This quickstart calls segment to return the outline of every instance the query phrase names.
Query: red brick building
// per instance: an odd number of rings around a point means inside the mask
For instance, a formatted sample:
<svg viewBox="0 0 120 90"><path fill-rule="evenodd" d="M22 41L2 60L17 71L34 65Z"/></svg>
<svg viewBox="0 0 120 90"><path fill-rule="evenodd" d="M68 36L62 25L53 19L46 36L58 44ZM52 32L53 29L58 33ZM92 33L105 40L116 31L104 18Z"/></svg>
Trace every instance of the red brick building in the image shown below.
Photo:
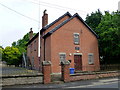
<svg viewBox="0 0 120 90"><path fill-rule="evenodd" d="M40 36L41 41L40 50L41 54L39 58L38 55L38 43L39 33L37 33L33 38L32 35L33 31L31 29L30 34L30 40L27 44L27 55L30 60L32 65L35 69L43 71L42 70L42 62L45 61L51 61L51 73L61 73L61 68L60 63L64 60L69 60L70 62L70 66L71 68L75 68L75 71L79 71L77 70L84 71L94 71L99 70L99 60L98 41L98 36L83 20L77 13L72 16L69 12L66 13L48 25L48 15L45 11L44 14L42 18L42 24L43 28L40 30L41 38Z"/></svg>

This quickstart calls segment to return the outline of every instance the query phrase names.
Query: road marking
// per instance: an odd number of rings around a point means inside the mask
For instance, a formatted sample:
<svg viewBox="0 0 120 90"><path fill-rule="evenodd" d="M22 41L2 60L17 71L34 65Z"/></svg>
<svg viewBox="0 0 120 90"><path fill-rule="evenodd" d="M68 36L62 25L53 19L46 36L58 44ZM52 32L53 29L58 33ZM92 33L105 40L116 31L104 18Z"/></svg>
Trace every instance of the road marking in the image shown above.
<svg viewBox="0 0 120 90"><path fill-rule="evenodd" d="M116 83L116 84L118 83L114 81L118 81L118 79L113 79L111 80L100 80L100 82L96 83L97 82L93 82L92 85L86 85L80 86L68 87L64 87L67 88L81 88L94 86L101 85L113 84ZM111 82L110 83L110 81L111 81ZM112 81L113 81L113 82L112 83Z"/></svg>
<svg viewBox="0 0 120 90"><path fill-rule="evenodd" d="M67 88L81 88L94 86L100 85L104 85L116 83L117 82L113 82L109 83L97 83L99 84L93 83L93 85L88 85L80 86L68 87L64 87Z"/></svg>
<svg viewBox="0 0 120 90"><path fill-rule="evenodd" d="M103 80L99 80L99 82L107 82L116 81L120 80L118 78L114 78L114 79Z"/></svg>

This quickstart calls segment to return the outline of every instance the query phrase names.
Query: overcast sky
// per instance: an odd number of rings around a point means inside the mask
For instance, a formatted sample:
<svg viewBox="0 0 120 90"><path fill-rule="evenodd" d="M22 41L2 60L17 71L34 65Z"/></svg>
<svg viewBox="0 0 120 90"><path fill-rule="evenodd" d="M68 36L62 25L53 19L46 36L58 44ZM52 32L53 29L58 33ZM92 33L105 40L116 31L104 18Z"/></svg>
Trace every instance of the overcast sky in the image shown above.
<svg viewBox="0 0 120 90"><path fill-rule="evenodd" d="M94 12L98 9L99 9L103 12L106 11L110 11L110 12L118 10L118 3L120 0L40 0L40 3L39 0L0 0L0 45L4 47L9 46L11 46L12 42L22 38L22 37L31 30L28 30L32 27L34 32L37 33L41 28L42 23L41 22L41 18L44 10L47 9L49 23L50 23L68 11L73 15L73 14L77 12L81 17L85 20L86 15L92 13L90 12ZM39 2L40 4L40 9L39 6ZM40 24L39 22L40 20Z"/></svg>

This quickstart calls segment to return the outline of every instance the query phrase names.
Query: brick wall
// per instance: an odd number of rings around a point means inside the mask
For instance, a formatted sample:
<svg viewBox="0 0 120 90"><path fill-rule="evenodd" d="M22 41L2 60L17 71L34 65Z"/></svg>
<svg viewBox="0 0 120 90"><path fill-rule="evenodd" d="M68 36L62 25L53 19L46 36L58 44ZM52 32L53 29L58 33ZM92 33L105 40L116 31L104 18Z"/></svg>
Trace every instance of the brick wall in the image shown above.
<svg viewBox="0 0 120 90"><path fill-rule="evenodd" d="M51 56L52 68L52 72L55 73L59 73L61 71L60 60L59 53L66 53L66 60L71 60L70 68L74 68L74 53L82 53L82 66L87 66L90 68L85 68L81 69L84 71L88 71L99 70L99 68L91 68L93 67L97 67L95 66L99 67L99 58L98 45L98 41L95 35L92 34L94 33L91 33L89 29L81 22L76 18L73 18L73 19L64 25L56 31L50 36L48 37L51 37ZM74 42L73 34L75 33L79 33L80 37L80 43L79 45L75 45ZM90 65L88 63L88 53L93 53L94 55L94 64ZM80 47L80 50L75 50L75 47Z"/></svg>
<svg viewBox="0 0 120 90"><path fill-rule="evenodd" d="M51 83L51 62L49 61L43 61L43 83L46 84Z"/></svg>
<svg viewBox="0 0 120 90"><path fill-rule="evenodd" d="M65 77L63 76L67 77L62 79L64 80L62 81L67 82L73 81L82 80L95 79L109 77L113 77L120 76L119 72L115 71L111 71L101 72L92 73L84 74L79 74L75 75L77 74L69 75L71 74L67 72L69 72L69 65L64 65L66 64L62 65L62 76Z"/></svg>
<svg viewBox="0 0 120 90"><path fill-rule="evenodd" d="M2 86L11 85L17 85L18 83L18 85L22 84L26 85L24 84L30 84L39 83L43 83L43 75L41 74L37 74L39 75L18 75L14 76L16 75L8 76L2 76Z"/></svg>
<svg viewBox="0 0 120 90"><path fill-rule="evenodd" d="M27 47L27 55L32 65L33 62L34 67L33 65L34 68L32 69L40 70L40 58L38 56L38 37L36 37ZM32 60L34 57L34 63Z"/></svg>

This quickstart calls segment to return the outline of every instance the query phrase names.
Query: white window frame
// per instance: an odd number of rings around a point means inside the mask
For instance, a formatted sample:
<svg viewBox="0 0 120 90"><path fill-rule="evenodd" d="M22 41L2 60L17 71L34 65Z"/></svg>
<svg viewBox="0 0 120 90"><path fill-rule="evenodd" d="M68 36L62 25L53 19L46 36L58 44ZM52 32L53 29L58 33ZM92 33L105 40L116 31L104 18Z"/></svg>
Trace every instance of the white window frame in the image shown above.
<svg viewBox="0 0 120 90"><path fill-rule="evenodd" d="M80 36L79 33L74 33L74 44L79 44L80 40ZM77 40L78 41L75 40L76 38Z"/></svg>
<svg viewBox="0 0 120 90"><path fill-rule="evenodd" d="M65 59L64 60L66 60L66 53L59 53L60 64L63 60L62 61L61 59L61 55L65 55Z"/></svg>
<svg viewBox="0 0 120 90"><path fill-rule="evenodd" d="M88 53L88 64L94 64L94 54L92 53Z"/></svg>

